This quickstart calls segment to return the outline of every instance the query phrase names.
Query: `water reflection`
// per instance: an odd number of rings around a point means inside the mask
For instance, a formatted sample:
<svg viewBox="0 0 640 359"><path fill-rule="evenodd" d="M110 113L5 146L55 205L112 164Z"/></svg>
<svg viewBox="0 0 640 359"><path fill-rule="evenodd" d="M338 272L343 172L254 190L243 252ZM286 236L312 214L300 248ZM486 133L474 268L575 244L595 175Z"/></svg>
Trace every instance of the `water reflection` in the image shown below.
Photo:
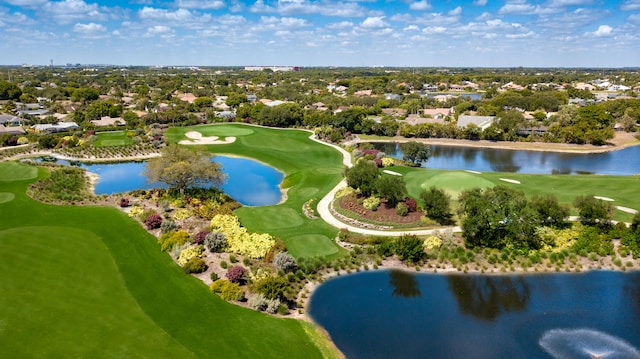
<svg viewBox="0 0 640 359"><path fill-rule="evenodd" d="M588 329L554 329L545 332L539 342L541 347L556 359L585 358L609 358L640 359L640 352L624 340L599 331Z"/></svg>
<svg viewBox="0 0 640 359"><path fill-rule="evenodd" d="M508 312L521 311L525 310L529 301L529 288L527 283L522 276L507 276L501 277L452 275L447 277L449 288L456 299L461 312L475 317L482 320L493 321L501 315Z"/></svg>
<svg viewBox="0 0 640 359"><path fill-rule="evenodd" d="M590 153L592 154L527 151L521 150L507 150L491 148L478 148L435 145L431 145L431 157L427 162L422 164L423 167L448 170L462 170L512 172L540 174L600 174L627 175L640 174L640 145L605 153ZM396 143L373 143L374 148L384 151L387 155L401 159L403 155Z"/></svg>
<svg viewBox="0 0 640 359"><path fill-rule="evenodd" d="M400 270L390 270L389 273L390 286L393 288L392 296L398 296L407 298L412 297L420 297L421 293L417 279L415 275L409 272Z"/></svg>

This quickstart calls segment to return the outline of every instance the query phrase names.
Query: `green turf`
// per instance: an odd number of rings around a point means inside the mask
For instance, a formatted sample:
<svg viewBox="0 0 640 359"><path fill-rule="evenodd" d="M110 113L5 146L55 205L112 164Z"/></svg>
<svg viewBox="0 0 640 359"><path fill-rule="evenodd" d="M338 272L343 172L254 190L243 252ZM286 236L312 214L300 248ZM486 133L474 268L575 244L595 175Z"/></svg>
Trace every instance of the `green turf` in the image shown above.
<svg viewBox="0 0 640 359"><path fill-rule="evenodd" d="M336 254L338 252L335 246L328 245L329 238L321 235L310 234L308 235L302 235L293 237L287 247L291 254L297 257L304 257L308 256L308 253L314 253L318 256L330 256Z"/></svg>
<svg viewBox="0 0 640 359"><path fill-rule="evenodd" d="M37 357L120 358L124 357L167 358L211 357L226 358L320 358L321 354L298 321L290 319L279 319L225 302L213 295L201 281L184 273L167 254L160 251L156 239L137 223L115 208L46 205L32 200L25 195L27 183L23 181L0 181L0 192L15 194L15 200L1 204L0 237L0 350L2 357L13 358ZM0 163L0 173L16 166L11 163ZM40 168L39 175L44 176L47 172Z"/></svg>
<svg viewBox="0 0 640 359"><path fill-rule="evenodd" d="M343 168L341 153L333 148L310 140L311 132L299 130L284 130L252 126L241 124L216 124L212 125L167 129L166 136L169 141L176 142L187 138L183 135L189 131L198 131L206 135L235 136L239 133L243 133L234 143L207 146L210 151L217 154L228 154L252 158L272 166L284 173L283 187L287 188L287 201L274 207L242 207L235 212L239 217L242 224L252 231L261 232L268 232L282 239L289 248L296 247L294 255L308 257L322 256L326 253L346 253L330 239L337 235L337 229L320 220L309 220L302 212L303 205L310 199L316 199L314 205L340 181ZM294 243L298 235L316 235L317 240L326 242L321 246L304 246ZM316 248L322 248L321 252L316 252ZM326 248L335 248L330 252Z"/></svg>
<svg viewBox="0 0 640 359"><path fill-rule="evenodd" d="M405 180L409 186L418 186L422 189L427 189L433 186L443 189L455 200L462 191L471 187L478 187L485 188L494 186L493 182L486 180L475 174L471 174L466 172L444 172L429 176L421 176L419 172L413 172L405 175Z"/></svg>
<svg viewBox="0 0 640 359"><path fill-rule="evenodd" d="M9 162L2 165L0 172L0 181L28 180L36 178L38 172L37 168L32 166L28 166L15 162Z"/></svg>
<svg viewBox="0 0 640 359"><path fill-rule="evenodd" d="M126 131L114 131L108 132L95 133L98 138L93 144L96 147L111 147L128 145L133 143L133 139L126 135Z"/></svg>
<svg viewBox="0 0 640 359"><path fill-rule="evenodd" d="M12 201L15 197L16 196L12 193L8 192L0 192L0 204Z"/></svg>

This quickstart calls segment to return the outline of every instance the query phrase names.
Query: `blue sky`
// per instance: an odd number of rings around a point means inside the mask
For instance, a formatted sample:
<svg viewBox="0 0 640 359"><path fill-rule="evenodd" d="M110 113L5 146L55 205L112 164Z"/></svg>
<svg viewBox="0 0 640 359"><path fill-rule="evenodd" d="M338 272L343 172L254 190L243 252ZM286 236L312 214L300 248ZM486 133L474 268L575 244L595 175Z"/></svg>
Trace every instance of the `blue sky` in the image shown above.
<svg viewBox="0 0 640 359"><path fill-rule="evenodd" d="M640 0L607 1L603 0L479 0L457 1L413 0L254 0L166 0L105 1L77 0L2 0L0 6L0 65L64 63L135 65L190 65L213 66L265 65L314 66L389 66L574 67L640 67Z"/></svg>

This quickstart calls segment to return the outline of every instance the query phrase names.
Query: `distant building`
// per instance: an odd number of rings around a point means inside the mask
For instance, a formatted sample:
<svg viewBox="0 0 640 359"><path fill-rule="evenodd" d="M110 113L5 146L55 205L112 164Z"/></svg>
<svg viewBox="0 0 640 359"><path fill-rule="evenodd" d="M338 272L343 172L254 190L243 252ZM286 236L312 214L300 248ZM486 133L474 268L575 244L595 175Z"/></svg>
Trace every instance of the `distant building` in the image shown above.
<svg viewBox="0 0 640 359"><path fill-rule="evenodd" d="M489 127L495 122L495 116L483 116L463 115L458 116L457 126L460 128L466 128L468 125L473 124L484 130Z"/></svg>
<svg viewBox="0 0 640 359"><path fill-rule="evenodd" d="M94 120L90 121L93 125L101 127L108 126L121 126L126 125L126 121L120 117L117 117L113 118L108 116L104 116L99 120Z"/></svg>
<svg viewBox="0 0 640 359"><path fill-rule="evenodd" d="M81 128L78 124L74 122L59 122L55 124L37 124L30 127L37 132L47 132L51 133L58 132L65 132L76 129Z"/></svg>
<svg viewBox="0 0 640 359"><path fill-rule="evenodd" d="M247 66L243 69L246 71L262 71L268 69L274 72L288 72L292 71L294 72L298 72L300 71L300 67L294 66Z"/></svg>

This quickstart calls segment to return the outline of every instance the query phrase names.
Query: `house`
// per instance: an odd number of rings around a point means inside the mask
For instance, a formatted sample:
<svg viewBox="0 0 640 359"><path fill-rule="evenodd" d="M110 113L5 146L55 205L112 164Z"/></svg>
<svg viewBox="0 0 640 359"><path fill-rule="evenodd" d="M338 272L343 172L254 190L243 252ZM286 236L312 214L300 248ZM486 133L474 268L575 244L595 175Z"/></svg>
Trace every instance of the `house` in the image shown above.
<svg viewBox="0 0 640 359"><path fill-rule="evenodd" d="M55 124L37 124L30 127L37 132L46 132L50 133L59 132L66 132L74 129L81 128L74 122L59 122Z"/></svg>
<svg viewBox="0 0 640 359"><path fill-rule="evenodd" d="M236 117L236 113L232 111L218 111L220 112L216 112L216 116L226 121L231 121L235 119Z"/></svg>
<svg viewBox="0 0 640 359"><path fill-rule="evenodd" d="M436 119L443 119L447 116L449 116L452 114L452 110L449 108L436 108L432 109L425 109L421 110L423 115L429 117Z"/></svg>
<svg viewBox="0 0 640 359"><path fill-rule="evenodd" d="M389 93L385 93L385 95L384 95L386 100L401 100L401 95L397 94Z"/></svg>
<svg viewBox="0 0 640 359"><path fill-rule="evenodd" d="M524 89L524 87L511 82L508 83L503 85L500 89L504 91L509 90L514 90L519 91Z"/></svg>
<svg viewBox="0 0 640 359"><path fill-rule="evenodd" d="M0 135L6 135L4 134L13 135L22 135L26 134L26 132L21 126L17 126L5 127L4 125L0 124Z"/></svg>
<svg viewBox="0 0 640 359"><path fill-rule="evenodd" d="M102 127L107 126L121 126L126 125L126 121L120 117L117 117L113 118L108 116L104 116L99 120L94 120L90 121L93 125Z"/></svg>
<svg viewBox="0 0 640 359"><path fill-rule="evenodd" d="M423 86L423 90L426 91L438 91L438 86L433 84L424 84Z"/></svg>
<svg viewBox="0 0 640 359"><path fill-rule="evenodd" d="M406 109L396 108L385 108L381 110L384 114L397 117L402 117L406 116L407 111Z"/></svg>
<svg viewBox="0 0 640 359"><path fill-rule="evenodd" d="M412 126L413 126L421 124L444 124L445 122L443 118L435 118L429 117L425 118L418 115L410 115L405 118L403 122Z"/></svg>
<svg viewBox="0 0 640 359"><path fill-rule="evenodd" d="M360 97L364 97L371 96L372 92L372 90L361 90L353 93L353 96Z"/></svg>
<svg viewBox="0 0 640 359"><path fill-rule="evenodd" d="M575 84L574 88L581 90L593 91L596 89L593 85L580 82L580 83Z"/></svg>
<svg viewBox="0 0 640 359"><path fill-rule="evenodd" d="M247 94L246 96L249 102L253 102L252 103L257 101L258 100L257 95L253 94Z"/></svg>
<svg viewBox="0 0 640 359"><path fill-rule="evenodd" d="M16 116L9 114L1 114L0 117L0 125L17 126L21 126L22 124L22 119Z"/></svg>
<svg viewBox="0 0 640 359"><path fill-rule="evenodd" d="M461 115L458 117L457 126L460 128L466 128L468 125L473 124L480 128L484 130L489 127L495 122L496 116L485 116L465 115Z"/></svg>

